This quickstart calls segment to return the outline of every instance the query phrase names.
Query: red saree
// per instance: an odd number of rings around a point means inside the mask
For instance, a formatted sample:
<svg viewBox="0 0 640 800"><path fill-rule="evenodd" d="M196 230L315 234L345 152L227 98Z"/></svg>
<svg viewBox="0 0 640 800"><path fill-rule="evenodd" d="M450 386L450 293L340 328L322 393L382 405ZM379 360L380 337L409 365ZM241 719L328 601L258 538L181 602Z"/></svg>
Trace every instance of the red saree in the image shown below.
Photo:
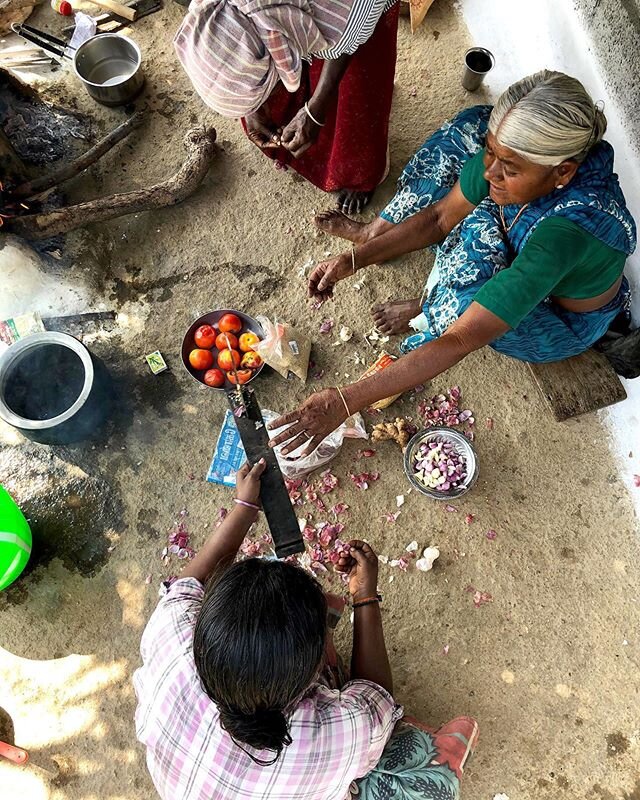
<svg viewBox="0 0 640 800"><path fill-rule="evenodd" d="M369 40L355 52L341 80L335 104L328 114L316 142L297 160L284 148L264 151L267 156L292 168L317 187L329 193L344 189L367 192L373 191L386 175L387 166L388 132L396 62L399 2L383 15ZM268 102L269 115L277 126L284 127L311 96L317 84L324 62L315 58L311 65L305 67L299 89L294 93L289 93L281 83L273 92Z"/></svg>

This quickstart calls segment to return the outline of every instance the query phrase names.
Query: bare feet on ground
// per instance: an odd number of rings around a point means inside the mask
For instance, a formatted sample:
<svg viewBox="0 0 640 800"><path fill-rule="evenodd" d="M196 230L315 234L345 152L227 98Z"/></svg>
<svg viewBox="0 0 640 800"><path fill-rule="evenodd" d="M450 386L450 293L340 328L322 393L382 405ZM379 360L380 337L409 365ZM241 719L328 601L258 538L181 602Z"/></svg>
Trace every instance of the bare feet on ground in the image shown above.
<svg viewBox="0 0 640 800"><path fill-rule="evenodd" d="M338 192L337 205L338 209L347 214L357 214L362 212L369 203L373 195L373 191L367 192L344 189Z"/></svg>
<svg viewBox="0 0 640 800"><path fill-rule="evenodd" d="M372 308L372 314L377 329L381 332L387 335L391 335L403 333L409 331L409 321L420 314L421 308L420 299L416 298L415 299L391 302L380 304Z"/></svg>
<svg viewBox="0 0 640 800"><path fill-rule="evenodd" d="M345 239L356 244L364 243L368 237L367 233L370 223L364 223L353 220L340 211L336 211L332 210L317 214L314 220L316 226L321 230L329 235Z"/></svg>

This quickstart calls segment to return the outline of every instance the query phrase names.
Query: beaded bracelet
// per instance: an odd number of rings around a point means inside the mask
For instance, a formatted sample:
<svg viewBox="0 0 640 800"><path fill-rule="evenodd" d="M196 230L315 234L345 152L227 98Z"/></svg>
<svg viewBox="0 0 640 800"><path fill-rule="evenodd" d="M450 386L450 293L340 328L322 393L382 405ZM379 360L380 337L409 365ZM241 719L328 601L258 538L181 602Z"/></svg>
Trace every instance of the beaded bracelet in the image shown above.
<svg viewBox="0 0 640 800"><path fill-rule="evenodd" d="M261 511L261 507L255 504L242 500L238 498L234 498L234 503L257 511Z"/></svg>

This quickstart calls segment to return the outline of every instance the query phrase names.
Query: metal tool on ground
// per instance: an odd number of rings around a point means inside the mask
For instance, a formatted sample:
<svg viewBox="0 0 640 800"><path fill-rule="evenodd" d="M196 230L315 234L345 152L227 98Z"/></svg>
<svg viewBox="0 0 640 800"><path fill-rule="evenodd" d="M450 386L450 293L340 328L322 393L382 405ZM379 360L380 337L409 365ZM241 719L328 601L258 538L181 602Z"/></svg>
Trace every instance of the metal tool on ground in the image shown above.
<svg viewBox="0 0 640 800"><path fill-rule="evenodd" d="M272 536L277 557L282 558L304 551L305 547L300 531L300 527L290 500L274 450L269 447L269 437L254 390L246 385L225 391L249 463L254 464L262 458L266 461L267 466L262 476L260 498L267 523Z"/></svg>
<svg viewBox="0 0 640 800"><path fill-rule="evenodd" d="M9 53L5 51L0 54L0 67L8 69L22 69L35 67L48 66L55 67L59 66L59 61L51 55L47 55L42 49L35 48L31 50L26 50L22 53L18 52Z"/></svg>

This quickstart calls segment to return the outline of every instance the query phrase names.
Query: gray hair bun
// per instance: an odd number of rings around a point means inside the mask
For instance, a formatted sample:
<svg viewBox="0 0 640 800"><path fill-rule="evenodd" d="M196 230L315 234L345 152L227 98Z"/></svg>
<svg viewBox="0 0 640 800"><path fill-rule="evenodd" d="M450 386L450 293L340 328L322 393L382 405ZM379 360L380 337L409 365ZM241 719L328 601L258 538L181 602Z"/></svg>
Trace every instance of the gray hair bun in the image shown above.
<svg viewBox="0 0 640 800"><path fill-rule="evenodd" d="M513 84L499 97L490 116L489 129L500 145L510 148L527 160L540 165L554 166L570 158L582 163L592 147L602 140L607 128L607 121L600 104L596 104L580 81L561 72L542 70Z"/></svg>

